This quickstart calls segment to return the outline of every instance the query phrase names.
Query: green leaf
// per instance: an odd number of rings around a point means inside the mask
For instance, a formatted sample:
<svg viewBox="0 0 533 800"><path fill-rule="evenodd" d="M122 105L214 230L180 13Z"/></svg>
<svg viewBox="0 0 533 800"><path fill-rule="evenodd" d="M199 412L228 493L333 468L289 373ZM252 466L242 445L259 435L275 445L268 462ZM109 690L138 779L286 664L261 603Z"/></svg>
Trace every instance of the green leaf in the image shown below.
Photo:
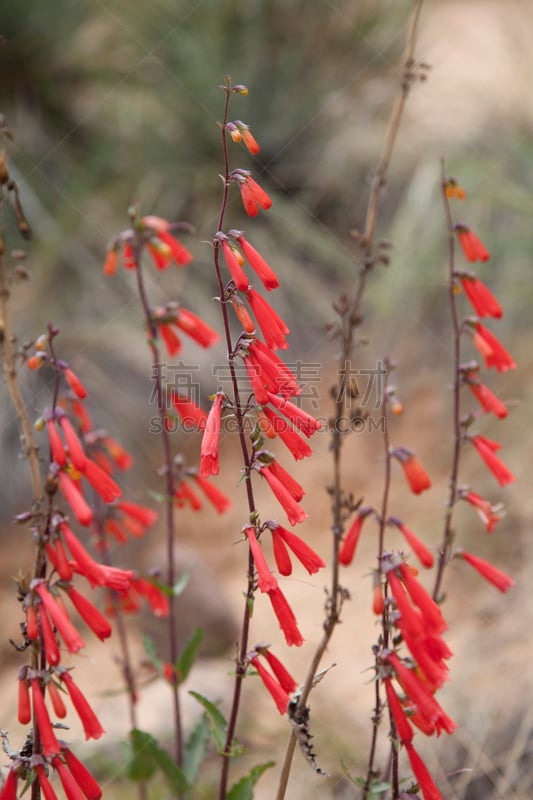
<svg viewBox="0 0 533 800"><path fill-rule="evenodd" d="M139 782L146 781L152 777L156 771L156 767L151 757L150 744L151 736L137 729L132 729L130 733L130 744L128 756L127 775L130 780Z"/></svg>
<svg viewBox="0 0 533 800"><path fill-rule="evenodd" d="M225 748L226 738L227 721L219 710L215 705L200 694L191 690L189 694L197 700L202 705L206 712L210 722L212 735L219 754L223 753Z"/></svg>
<svg viewBox="0 0 533 800"><path fill-rule="evenodd" d="M190 575L190 570L185 570L175 583L172 589L172 592L176 597L182 594L186 587L189 581Z"/></svg>
<svg viewBox="0 0 533 800"><path fill-rule="evenodd" d="M159 674L162 670L162 663L157 654L155 645L152 639L147 636L143 636L143 643L145 652L152 666L156 669Z"/></svg>
<svg viewBox="0 0 533 800"><path fill-rule="evenodd" d="M176 668L179 678L180 683L185 681L194 662L197 650L203 638L203 632L201 628L196 628L179 657L176 663Z"/></svg>
<svg viewBox="0 0 533 800"><path fill-rule="evenodd" d="M154 741L153 759L161 771L170 789L174 795L178 795L182 794L187 790L192 788L183 771L174 761L172 757Z"/></svg>
<svg viewBox="0 0 533 800"><path fill-rule="evenodd" d="M184 750L184 772L186 777L190 784L194 784L200 766L204 758L210 738L210 724L206 712L202 716L188 738Z"/></svg>
<svg viewBox="0 0 533 800"><path fill-rule="evenodd" d="M170 756L151 735L138 729L133 729L130 733L131 748L133 752L128 767L127 774L130 779L136 781L145 781L152 777L157 769L161 771L169 787L174 794L182 794L191 787L183 771L178 767Z"/></svg>
<svg viewBox="0 0 533 800"><path fill-rule="evenodd" d="M271 761L252 768L248 775L243 778L231 788L227 796L227 800L253 800L253 790L257 782L263 773L269 768L273 767L275 762Z"/></svg>

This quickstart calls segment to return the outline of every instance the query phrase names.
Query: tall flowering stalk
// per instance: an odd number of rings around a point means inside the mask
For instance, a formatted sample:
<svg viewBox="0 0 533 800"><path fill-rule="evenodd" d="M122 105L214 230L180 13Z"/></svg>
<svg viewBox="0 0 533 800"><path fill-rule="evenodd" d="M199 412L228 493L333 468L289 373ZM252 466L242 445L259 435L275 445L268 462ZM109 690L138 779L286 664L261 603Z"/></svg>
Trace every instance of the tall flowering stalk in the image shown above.
<svg viewBox="0 0 533 800"><path fill-rule="evenodd" d="M65 387L79 401L86 393L83 384L67 364L56 355L55 340L58 332L51 324L46 333L35 341L35 354L26 358L29 368L38 368L46 362L53 368L52 405L36 423L37 430L46 430L49 446L48 472L45 480L46 500L40 485L34 485L35 496L32 509L17 516L18 523L30 523L35 547L35 561L32 576L22 575L19 580L19 595L25 617L21 650L29 649L30 663L21 667L18 674L18 718L22 726L32 722L31 745L10 754L12 761L8 778L0 795L5 800L15 797L18 781L31 785L31 800L56 797L49 778L55 770L68 796L99 800L103 793L94 778L56 734L53 718L65 719L68 712L57 687L64 682L72 704L80 719L87 739L99 739L104 731L91 706L64 663L69 654L77 654L86 644L76 628L64 599L68 598L74 610L101 641L111 636L111 626L84 593L73 586L75 573L82 576L89 586L128 586L133 576L129 571L105 566L91 558L78 537L68 525L60 494L60 476L64 476L68 488L64 498L75 518L87 527L92 519L92 511L83 498L82 481L86 480L106 503L120 494L121 490L87 455L73 424L61 406ZM4 353L6 366L12 370L12 379L17 379L9 348ZM3 318L10 320L6 293L3 306ZM30 455L38 452L32 434ZM1 281L5 280L3 268L0 264Z"/></svg>
<svg viewBox="0 0 533 800"><path fill-rule="evenodd" d="M138 217L136 211L132 210L131 227L112 241L104 267L104 274L111 275L115 271L118 261L118 253L122 250L124 267L135 272L138 296L143 311L149 349L151 354L151 372L154 384L163 454L162 472L165 489L163 498L166 535L166 582L168 589L168 651L167 658L174 671L181 650L177 634L176 595L174 589L177 577L175 563L176 532L175 519L175 496L179 490L180 482L178 466L172 452L169 421L173 396L167 391L163 375L164 361L161 342L172 357L181 350L181 341L176 332L176 328L189 336L203 348L209 347L217 341L218 335L208 325L187 309L171 302L164 308L152 308L147 292L144 275L143 254L147 250L157 270L166 270L173 261L179 268L188 264L192 256L171 232L176 227L157 216ZM181 707L178 681L169 681L172 696L174 728L174 756L177 766L182 767L184 742Z"/></svg>
<svg viewBox="0 0 533 800"><path fill-rule="evenodd" d="M458 286L462 286L464 293L479 317L489 316L498 319L504 314L501 305L486 286L472 272L466 278L456 265L456 241L458 241L465 257L470 262L490 260L490 253L478 237L466 225L454 223L451 203L457 194L450 192L450 186L457 185L456 179L447 177L443 161L442 166L441 191L447 228L448 250L448 293L453 335L453 421L454 442L447 503L441 547L439 553L433 596L437 601L440 597L445 569L454 555L453 513L458 500L465 499L480 513L488 531L492 531L498 520L493 511L491 504L467 487L459 486L459 470L461 454L465 445L472 444L496 479L503 486L515 480L514 475L495 453L501 448L499 444L479 434L471 434L470 429L479 417L479 413L463 414L461 402L463 387L468 387L479 403L482 413L492 413L499 419L504 419L509 411L502 401L479 380L480 366L474 361L464 363L462 355L462 340L474 330L473 343L481 352L488 368L493 367L498 371L510 369L517 365L491 331L480 324L477 318L460 317ZM480 341L485 344L485 349L480 345Z"/></svg>
<svg viewBox="0 0 533 800"><path fill-rule="evenodd" d="M381 194L393 152L407 99L414 84L425 77L425 65L416 63L415 54L419 20L424 0L414 0L407 30L400 87L390 116L382 152L375 170L368 199L364 229L354 234L357 250L355 260L357 272L354 290L343 294L334 304L337 318L330 328L340 347L337 370L337 380L331 391L335 401L331 416L331 446L333 461L331 486L328 490L331 496L331 528L332 532L331 581L326 604L323 636L312 657L303 687L297 702L296 715L305 713L306 703L315 681L315 677L340 618L343 604L349 595L340 580L340 564L349 562L353 556L365 517L369 514L343 485L344 449L346 437L345 417L357 416L351 382L352 363L356 331L363 321L362 308L369 275L376 267L389 264L388 243L376 241L376 230ZM288 743L276 796L277 800L283 800L286 794L297 737L293 729ZM354 518L344 544L342 540L347 524Z"/></svg>
<svg viewBox="0 0 533 800"><path fill-rule="evenodd" d="M245 267L247 261L265 289L270 292L279 285L278 277L265 259L239 230L223 231L231 186L236 184L240 191L246 215L252 217L271 206L271 200L247 170L231 168L227 138L240 142L243 123L229 121L230 100L233 94L247 95L247 88L240 85L232 86L228 77L224 83L225 103L221 127L224 164L224 185L217 230L213 242L213 253L231 381L231 397L217 391L203 437L201 476L218 472L218 439L222 417L227 413L234 415L241 450L248 514L243 528L248 547L247 583L239 645L235 668L235 681L224 746L218 796L222 800L226 797L230 758L233 751L243 680L250 667L255 667L282 714L288 709L288 693L296 687L274 655L265 651L275 677L267 672L258 657L258 649L249 652L251 614L257 589L267 595L288 645L302 645L303 639L295 615L266 561L262 546L264 531L271 530L275 539L275 558L282 574L288 574L291 569L287 545L311 572L325 565L322 559L298 537L270 520L262 524L255 499L252 478L259 475L266 481L292 525L302 522L307 515L300 504L305 491L265 446L265 435L281 438L295 459L310 455L312 448L299 446L299 431L309 438L319 427L318 423L289 400L300 392L294 376L274 351L287 348L288 328L272 307L250 283L250 277ZM236 364L239 359L245 365L253 394L243 403ZM235 340L232 335L230 316L231 307L244 329ZM250 139L243 134L242 139L253 155L260 150L255 138L250 150ZM248 442L245 421L254 416L256 421ZM230 281L224 276L223 262L228 271ZM264 340L259 339L254 318ZM268 405L272 405L284 416L279 416Z"/></svg>

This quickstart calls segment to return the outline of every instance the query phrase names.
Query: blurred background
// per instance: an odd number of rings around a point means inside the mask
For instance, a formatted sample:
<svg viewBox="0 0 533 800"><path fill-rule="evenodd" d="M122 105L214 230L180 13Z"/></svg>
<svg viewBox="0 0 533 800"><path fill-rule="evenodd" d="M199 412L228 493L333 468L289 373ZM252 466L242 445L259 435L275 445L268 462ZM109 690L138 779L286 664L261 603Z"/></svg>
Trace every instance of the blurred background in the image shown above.
<svg viewBox="0 0 533 800"><path fill-rule="evenodd" d="M149 276L153 303L177 298L216 327L220 325L208 242L215 233L220 200L222 83L225 74L250 87L248 98L234 97L232 117L250 124L263 149L254 159L239 145L232 146L233 165L250 169L273 198L273 208L253 222L244 216L239 197L233 195L226 226L242 228L279 274L282 288L272 302L292 328L287 361L320 364L319 413L328 415L328 386L335 370L335 345L325 334L335 297L354 283L352 230L363 226L369 186L397 88L410 3L399 0L370 0L309 3L302 0L155 0L151 2L48 0L45 5L22 0L0 8L0 74L1 110L15 137L8 154L34 234L26 262L32 279L18 287L13 302L20 341L36 338L51 319L61 329L60 352L82 376L94 399L93 416L136 455L130 490L147 503L160 460L159 443L148 431L150 385L148 356L131 274L121 270L110 280L100 275L108 241L128 224L127 207L136 202L144 212L193 223L196 231L183 239L196 258L188 268ZM446 242L439 188L440 158L468 192L459 217L481 236L493 257L477 271L506 308L496 332L520 364L514 372L489 376L486 382L512 407L506 424L483 420L481 430L504 443L503 458L517 476L517 485L500 490L473 454L466 455L461 478L494 501L504 501L507 515L490 538L468 511L458 513L458 534L466 546L515 575L519 586L504 598L459 567L450 569L447 613L455 659L442 702L462 726L452 738L428 749L428 762L446 798L525 800L532 796L532 712L523 698L530 687L532 605L526 588L533 575L529 528L533 375L530 348L533 103L529 85L533 62L532 1L523 0L431 0L423 8L417 56L430 65L427 81L413 87L382 198L378 235L392 242L391 266L374 272L369 284L357 365L367 369L388 354L398 362L397 382L406 408L404 418L394 421L394 441L416 450L433 476L432 498L411 499L397 475L395 511L436 544L447 490L451 434L449 423L450 339L446 292ZM300 760L291 797L354 798L356 789L346 776L364 769L371 698L367 669L374 630L369 608L372 542L366 543L350 575L352 600L330 656L339 674L317 689L312 703L317 760L334 777L324 782ZM237 500L222 530L213 515L207 524L186 511L180 519L184 558L199 561L199 587L216 586L215 605L239 618L243 582L242 554L234 545L240 529L238 462L231 441L226 441L227 467L220 482ZM12 636L17 630L12 576L18 571L22 530L9 527L9 518L27 502L27 467L18 457L18 433L4 386L1 390L2 488L5 552L1 600ZM295 473L308 490L308 539L326 556L328 552L328 499L323 487L330 478L327 435L316 436L317 458L297 466ZM347 483L369 503L379 501L382 462L379 436L352 437ZM257 711L243 725L242 739L267 758L281 759L285 730L260 688L252 700L264 724L257 731ZM87 752L107 786L106 797L123 796L124 786L110 755L126 730L108 695L98 702L111 736ZM286 580L290 600L305 609L308 652L319 635L323 593L321 581ZM231 648L221 655L207 654L197 674L201 692L224 700L231 670ZM165 688L151 683L143 707L147 725L166 731ZM45 375L23 376L23 386L33 417L50 401ZM19 661L2 643L2 689L8 721L15 711L9 699ZM205 398L217 387L207 356L191 345L183 359L204 367L202 388ZM308 654L281 651L295 673L303 676ZM258 784L257 798L274 796L275 768ZM146 552L130 551L129 559L158 561L157 533ZM176 446L194 463L199 442L176 438ZM85 679L101 689L88 654ZM5 214L6 237L12 248L20 245ZM105 674L113 671L111 643ZM275 624L268 635L280 642Z"/></svg>

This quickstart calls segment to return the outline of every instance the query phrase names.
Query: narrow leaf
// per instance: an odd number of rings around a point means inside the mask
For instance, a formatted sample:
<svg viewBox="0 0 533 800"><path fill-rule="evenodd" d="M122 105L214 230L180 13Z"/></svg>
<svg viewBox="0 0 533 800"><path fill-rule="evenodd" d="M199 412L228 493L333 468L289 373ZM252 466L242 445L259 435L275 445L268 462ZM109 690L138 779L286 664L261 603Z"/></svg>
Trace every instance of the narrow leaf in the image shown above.
<svg viewBox="0 0 533 800"><path fill-rule="evenodd" d="M182 794L191 787L182 769L174 762L173 758L154 741L153 759L161 771L171 791L177 796Z"/></svg>
<svg viewBox="0 0 533 800"><path fill-rule="evenodd" d="M254 788L261 775L269 768L273 767L275 762L271 761L255 767L243 778L231 788L227 796L227 800L253 800Z"/></svg>
<svg viewBox="0 0 533 800"><path fill-rule="evenodd" d="M201 764L205 756L210 738L210 725L208 717L206 713L204 713L191 733L186 743L184 750L184 772L186 777L190 784L194 784Z"/></svg>
<svg viewBox="0 0 533 800"><path fill-rule="evenodd" d="M211 724L211 733L219 754L223 752L225 747L227 722L222 714L215 705L200 694L191 690L189 694L197 700L203 707L206 711Z"/></svg>
<svg viewBox="0 0 533 800"><path fill-rule="evenodd" d="M197 650L203 638L203 632L201 628L196 628L179 657L176 664L176 668L180 683L185 681L194 662Z"/></svg>
<svg viewBox="0 0 533 800"><path fill-rule="evenodd" d="M149 734L137 729L132 729L130 733L130 740L128 748L128 760L126 772L129 780L141 782L146 781L152 777L156 770L156 766L153 762L151 755L150 741L152 738Z"/></svg>

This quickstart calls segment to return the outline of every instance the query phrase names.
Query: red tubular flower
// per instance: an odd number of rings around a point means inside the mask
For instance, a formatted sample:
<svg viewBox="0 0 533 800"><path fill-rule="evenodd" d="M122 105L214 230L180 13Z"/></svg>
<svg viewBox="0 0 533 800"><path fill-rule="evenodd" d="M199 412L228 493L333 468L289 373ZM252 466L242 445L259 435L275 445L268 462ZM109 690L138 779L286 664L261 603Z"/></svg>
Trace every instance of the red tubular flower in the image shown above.
<svg viewBox="0 0 533 800"><path fill-rule="evenodd" d="M30 681L32 692L33 709L42 745L42 751L45 757L50 757L56 755L60 752L60 747L51 724L47 709L46 708L38 677L32 677Z"/></svg>
<svg viewBox="0 0 533 800"><path fill-rule="evenodd" d="M70 581L74 572L67 559L61 540L59 538L53 543L49 541L45 547L46 553L48 558L63 581Z"/></svg>
<svg viewBox="0 0 533 800"><path fill-rule="evenodd" d="M244 532L248 538L249 543L258 577L258 586L261 592L269 592L276 588L278 584L277 580L270 570L267 564L260 544L257 539L254 527L247 527Z"/></svg>
<svg viewBox="0 0 533 800"><path fill-rule="evenodd" d="M406 563L401 563L399 568L404 584L411 598L421 611L426 623L435 634L439 634L446 630L447 625L437 604L422 585L416 578L409 567Z"/></svg>
<svg viewBox="0 0 533 800"><path fill-rule="evenodd" d="M465 500L471 504L476 510L484 524L488 532L491 533L501 517L495 512L496 508L492 506L489 502L477 494L471 491L460 493L460 498Z"/></svg>
<svg viewBox="0 0 533 800"><path fill-rule="evenodd" d="M411 743L406 743L405 745L408 756L413 772L420 787L424 800L443 800L442 795L435 784L427 768L419 755L414 748Z"/></svg>
<svg viewBox="0 0 533 800"><path fill-rule="evenodd" d="M58 644L49 618L43 606L41 606L39 615L40 629L45 656L47 663L52 666L59 664L60 658L60 654Z"/></svg>
<svg viewBox="0 0 533 800"><path fill-rule="evenodd" d="M462 551L459 555L479 572L483 577L503 593L507 592L511 588L515 585L515 581L506 574L489 563L482 559L469 553Z"/></svg>
<svg viewBox="0 0 533 800"><path fill-rule="evenodd" d="M411 643L416 640L423 641L425 637L425 631L423 618L419 611L415 607L410 604L409 599L401 582L392 569L387 574L387 578L393 597L400 616L395 623L402 633L407 645L412 652Z"/></svg>
<svg viewBox="0 0 533 800"><path fill-rule="evenodd" d="M125 243L123 249L123 262L124 268L132 270L137 268L137 259L136 254L132 246L128 243Z"/></svg>
<svg viewBox="0 0 533 800"><path fill-rule="evenodd" d="M424 544L401 520L395 517L390 517L389 522L397 527L401 532L409 545L416 555L421 564L427 568L433 567L434 559L432 554Z"/></svg>
<svg viewBox="0 0 533 800"><path fill-rule="evenodd" d="M286 713L289 700L289 695L285 689L280 685L266 669L256 656L250 659L251 663L257 671L262 681L274 700L280 714Z"/></svg>
<svg viewBox="0 0 533 800"><path fill-rule="evenodd" d="M209 348L217 342L220 338L220 334L212 328L200 318L192 312L184 308L180 307L176 313L175 324L190 337L200 346L205 349Z"/></svg>
<svg viewBox="0 0 533 800"><path fill-rule="evenodd" d="M301 436L290 428L286 420L284 420L267 407L265 407L262 412L269 422L271 431L280 438L296 460L311 456L313 452L310 446L303 440Z"/></svg>
<svg viewBox="0 0 533 800"><path fill-rule="evenodd" d="M104 503L111 503L122 495L122 490L109 474L95 462L86 457L86 462L83 471L83 475L93 488L99 495Z"/></svg>
<svg viewBox="0 0 533 800"><path fill-rule="evenodd" d="M279 394L285 398L293 397L301 394L301 389L298 384L294 375L286 364L269 348L261 340L255 340L248 348L249 356L249 360L254 364L259 366L259 374L262 384L266 386L268 390L274 394ZM268 398L263 401L256 395L258 402L262 405L268 402Z"/></svg>
<svg viewBox="0 0 533 800"><path fill-rule="evenodd" d="M192 260L193 256L176 238L169 233L164 231L159 231L158 238L171 250L172 258L178 266L184 266Z"/></svg>
<svg viewBox="0 0 533 800"><path fill-rule="evenodd" d="M119 501L116 506L123 514L134 519L136 521L144 528L148 528L154 525L159 515L153 510L139 504L129 501Z"/></svg>
<svg viewBox="0 0 533 800"><path fill-rule="evenodd" d="M378 616L382 615L384 610L384 599L382 586L379 580L375 583L373 590L373 594L372 609L374 614Z"/></svg>
<svg viewBox="0 0 533 800"><path fill-rule="evenodd" d="M411 742L413 737L413 731L405 712L392 685L390 677L383 679L389 707L396 729L399 739L405 744Z"/></svg>
<svg viewBox="0 0 533 800"><path fill-rule="evenodd" d="M201 431L205 430L205 426L207 421L207 413L190 399L178 393L171 392L171 400L176 410L183 422L186 429L190 426L194 426L197 430Z"/></svg>
<svg viewBox="0 0 533 800"><path fill-rule="evenodd" d="M298 502L302 499L305 493L303 488L281 465L278 461L274 460L269 466L269 469L274 476L283 484L294 499Z"/></svg>
<svg viewBox="0 0 533 800"><path fill-rule="evenodd" d="M41 764L37 764L34 768L37 774L38 779L40 788L44 796L45 800L58 800L57 796L44 770L44 766Z"/></svg>
<svg viewBox="0 0 533 800"><path fill-rule="evenodd" d="M442 709L434 697L428 686L421 682L414 671L406 666L398 657L394 652L387 655L387 659L394 669L400 684L423 718L427 721L442 726L446 724L445 730L449 733L453 732L456 726L444 713Z"/></svg>
<svg viewBox="0 0 533 800"><path fill-rule="evenodd" d="M363 524L366 518L370 513L371 510L365 508L360 510L347 533L340 548L338 558L340 563L346 566L350 564L353 560L360 536Z"/></svg>
<svg viewBox="0 0 533 800"><path fill-rule="evenodd" d="M132 586L136 592L145 598L149 604L151 609L155 616L159 617L168 615L169 611L169 601L167 596L160 588L150 581L143 578L136 578L132 580Z"/></svg>
<svg viewBox="0 0 533 800"><path fill-rule="evenodd" d="M485 363L488 368L493 367L502 372L516 368L516 363L496 337L486 328L478 322L474 325L475 331L473 335L473 343L485 359Z"/></svg>
<svg viewBox="0 0 533 800"><path fill-rule="evenodd" d="M76 782L88 800L99 800L102 796L102 790L92 775L85 766L74 754L70 749L64 749L62 753L67 765Z"/></svg>
<svg viewBox="0 0 533 800"><path fill-rule="evenodd" d="M45 583L40 581L33 589L38 595L41 600L45 612L50 618L56 627L58 632L70 653L75 653L85 646L85 644L63 608L59 606L55 599L50 593ZM41 623L42 619L43 614L41 614Z"/></svg>
<svg viewBox="0 0 533 800"><path fill-rule="evenodd" d="M0 800L17 800L17 788L18 776L15 767L12 766L9 770L7 776L0 793Z"/></svg>
<svg viewBox="0 0 533 800"><path fill-rule="evenodd" d="M71 585L67 590L69 598L79 614L88 626L95 634L102 641L109 637L113 631L108 621L94 605Z"/></svg>
<svg viewBox="0 0 533 800"><path fill-rule="evenodd" d="M59 776L67 800L86 800L74 777L59 757L55 757L52 761L52 763Z"/></svg>
<svg viewBox="0 0 533 800"><path fill-rule="evenodd" d="M274 556L279 572L283 575L290 575L292 572L292 565L286 548L288 547L304 567L310 574L314 574L321 568L326 566L323 560L310 546L294 533L277 524L269 523L268 524L272 537Z"/></svg>
<svg viewBox="0 0 533 800"><path fill-rule="evenodd" d="M468 299L472 305L477 316L482 317L490 316L496 318L501 318L503 314L502 308L499 302L486 285L475 276L471 275L461 275L460 280L464 291Z"/></svg>
<svg viewBox="0 0 533 800"><path fill-rule="evenodd" d="M92 709L89 705L83 694L72 678L69 672L61 671L60 678L64 683L81 722L83 726L86 739L98 739L104 732L104 731Z"/></svg>
<svg viewBox="0 0 533 800"><path fill-rule="evenodd" d="M247 276L237 258L234 250L227 239L223 239L221 242L225 262L232 279L236 287L240 291L246 291L249 286L249 281Z"/></svg>
<svg viewBox="0 0 533 800"><path fill-rule="evenodd" d="M499 443L480 435L470 437L471 442L473 443L481 457L500 485L504 486L516 480L515 476L499 458L494 454L502 447Z"/></svg>
<svg viewBox="0 0 533 800"><path fill-rule="evenodd" d="M192 476L193 480L197 483L203 493L219 513L225 513L231 506L231 500L225 495L215 486L209 481L197 474Z"/></svg>
<svg viewBox="0 0 533 800"><path fill-rule="evenodd" d="M83 384L79 378L73 370L69 368L65 368L63 372L65 378L69 386L72 391L79 399L83 399L87 396L87 392Z"/></svg>
<svg viewBox="0 0 533 800"><path fill-rule="evenodd" d="M283 689L289 694L295 691L297 687L297 683L280 661L271 651L269 648L257 648L259 654L265 657L268 662L270 667Z"/></svg>
<svg viewBox="0 0 533 800"><path fill-rule="evenodd" d="M118 250L114 247L107 251L107 252L103 267L103 274L106 276L110 276L114 275L117 269L118 265Z"/></svg>
<svg viewBox="0 0 533 800"><path fill-rule="evenodd" d="M18 719L21 724L25 725L29 723L31 719L31 704L28 684L26 678L26 669L24 668L19 672L18 681Z"/></svg>
<svg viewBox="0 0 533 800"><path fill-rule="evenodd" d="M100 564L93 559L74 534L66 523L62 522L59 526L65 541L70 552L75 561L75 569L87 579L91 585L106 586L117 591L125 591L129 586L134 575L132 571L125 570Z"/></svg>
<svg viewBox="0 0 533 800"><path fill-rule="evenodd" d="M268 399L271 404L285 415L295 426L301 432L309 438L322 427L320 422L311 415L304 411L294 404L285 398L281 398L271 392L267 391Z"/></svg>
<svg viewBox="0 0 533 800"><path fill-rule="evenodd" d="M171 225L168 221L156 216L150 215L142 217L142 223L147 227L153 229L157 238L163 246L161 255L165 258L159 264L156 259L156 265L159 268L165 268L172 259L180 266L184 266L192 260L192 254L173 236L169 232Z"/></svg>
<svg viewBox="0 0 533 800"><path fill-rule="evenodd" d="M51 418L46 421L47 432L50 446L52 460L60 466L65 466L67 462L67 458L63 443L56 427L55 420Z"/></svg>
<svg viewBox="0 0 533 800"><path fill-rule="evenodd" d="M241 233L238 241L248 261L260 279L267 290L271 291L279 286L279 282L276 275L270 266L258 252L245 238Z"/></svg>
<svg viewBox="0 0 533 800"><path fill-rule="evenodd" d="M251 217L256 217L260 208L267 211L272 205L272 200L259 184L257 184L249 175L238 181L245 212Z"/></svg>
<svg viewBox="0 0 533 800"><path fill-rule="evenodd" d="M410 488L413 493L418 494L431 487L431 481L424 468L414 454L405 448L401 447L394 450L392 454L399 460Z"/></svg>
<svg viewBox="0 0 533 800"><path fill-rule="evenodd" d="M242 140L247 149L252 155L257 155L260 151L260 147L250 130L247 126L241 125L239 128L242 136Z"/></svg>
<svg viewBox="0 0 533 800"><path fill-rule="evenodd" d="M287 645L301 646L304 640L298 628L296 618L281 589L277 586L276 588L269 591L268 595L282 631L283 631Z"/></svg>
<svg viewBox="0 0 533 800"><path fill-rule="evenodd" d="M64 413L59 416L59 423L62 429L68 449L70 460L77 471L83 473L87 461L87 457L76 433L73 427Z"/></svg>
<svg viewBox="0 0 533 800"><path fill-rule="evenodd" d="M159 332L167 350L168 354L172 357L178 354L182 348L182 344L180 339L170 323L158 322L158 328Z"/></svg>
<svg viewBox="0 0 533 800"><path fill-rule="evenodd" d="M114 439L106 434L100 441L117 468L121 470L127 470L133 465L133 457L128 451Z"/></svg>
<svg viewBox="0 0 533 800"><path fill-rule="evenodd" d="M201 457L199 474L203 477L207 477L219 474L219 464L218 462L222 404L224 397L223 393L217 393L215 397L207 419L201 446Z"/></svg>
<svg viewBox="0 0 533 800"><path fill-rule="evenodd" d="M174 502L177 507L182 508L189 504L193 511L199 511L202 507L202 502L200 499L188 484L183 479L174 493Z"/></svg>
<svg viewBox="0 0 533 800"><path fill-rule="evenodd" d="M266 479L273 493L284 510L291 525L294 525L305 520L308 516L295 499L287 487L272 471L272 465L259 468L260 474Z"/></svg>
<svg viewBox="0 0 533 800"><path fill-rule="evenodd" d="M250 333L254 333L256 329L255 322L254 322L245 305L237 297L233 297L231 300L232 305L236 315L245 332Z"/></svg>
<svg viewBox="0 0 533 800"><path fill-rule="evenodd" d="M498 397L482 383L474 377L467 375L466 382L469 388L480 404L483 410L488 413L494 413L498 418L502 419L506 417L508 413L508 409Z"/></svg>
<svg viewBox="0 0 533 800"><path fill-rule="evenodd" d="M469 262L482 261L488 261L491 256L479 238L467 226L457 224L455 230L461 247L465 256Z"/></svg>
<svg viewBox="0 0 533 800"><path fill-rule="evenodd" d="M61 719L65 718L67 714L67 710L60 692L56 684L52 679L46 685L49 696L56 716Z"/></svg>
<svg viewBox="0 0 533 800"><path fill-rule="evenodd" d="M34 604L29 604L26 609L26 630L29 641L37 641L39 634L37 620L37 614Z"/></svg>
<svg viewBox="0 0 533 800"><path fill-rule="evenodd" d="M266 344L273 350L280 349L287 349L289 345L284 335L290 332L288 327L265 299L252 288L247 289L247 298L251 308L265 339Z"/></svg>

